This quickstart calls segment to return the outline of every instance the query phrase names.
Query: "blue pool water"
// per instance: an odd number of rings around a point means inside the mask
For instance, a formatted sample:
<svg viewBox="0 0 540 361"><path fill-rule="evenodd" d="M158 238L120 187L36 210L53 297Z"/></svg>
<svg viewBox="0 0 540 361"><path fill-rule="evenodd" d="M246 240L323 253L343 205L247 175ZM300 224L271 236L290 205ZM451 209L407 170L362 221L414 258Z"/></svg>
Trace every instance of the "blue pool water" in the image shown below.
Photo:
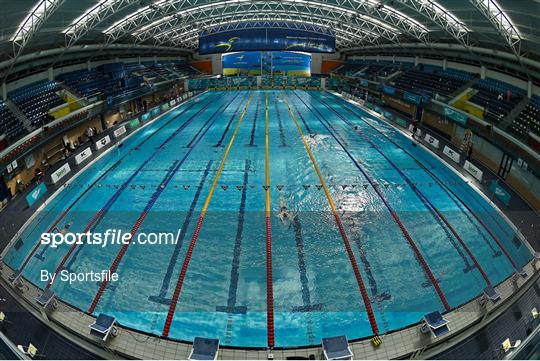
<svg viewBox="0 0 540 361"><path fill-rule="evenodd" d="M189 264L168 337L191 341L195 336L218 337L223 345L265 347L267 343L265 187L265 100L268 93L272 256L276 347L287 347L317 344L322 337L346 333L349 339L368 337L373 333L344 243L315 170L287 108L288 102L307 138L316 133L313 153L338 211L368 293L381 334L418 322L426 312L446 310L395 219L364 174L372 179L424 257L452 309L479 295L486 283L465 250L427 201L440 211L463 240L494 285L513 274L513 264L476 216L493 232L516 265L522 266L532 257L524 243L516 240L512 228L481 196L433 156L382 121L328 93L312 91L210 91L177 108L128 138L121 149L109 152L89 168L47 206L22 233L22 243L10 249L4 260L13 268L19 268L41 236L71 203L76 202L59 224L73 223L69 231L82 232L100 209L104 210L93 228L94 233L117 228L129 233L145 207L150 210L137 232L179 232L182 241L176 245L130 245L118 266L119 281L107 285L94 313L114 314L122 325L161 336L169 305L192 235L220 163L246 103L251 99L217 184ZM120 250L120 245L98 246L76 246L63 267L75 273L108 269ZM41 270L54 271L69 250L69 244L54 248L41 245L23 270L24 277L43 288L48 284L40 279ZM54 282L52 288L61 299L86 312L101 284ZM284 225L276 215L284 204L297 216Z"/></svg>

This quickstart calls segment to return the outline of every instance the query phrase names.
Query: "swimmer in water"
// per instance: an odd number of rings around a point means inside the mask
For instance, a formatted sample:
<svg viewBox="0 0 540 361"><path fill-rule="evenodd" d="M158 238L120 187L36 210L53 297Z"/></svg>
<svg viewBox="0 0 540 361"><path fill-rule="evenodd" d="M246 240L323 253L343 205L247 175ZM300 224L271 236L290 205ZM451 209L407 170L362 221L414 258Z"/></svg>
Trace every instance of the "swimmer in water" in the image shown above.
<svg viewBox="0 0 540 361"><path fill-rule="evenodd" d="M278 215L278 217L284 226L286 226L290 227L291 223L290 223L294 218L294 216L287 208L285 200L282 198L280 201L280 211Z"/></svg>
<svg viewBox="0 0 540 361"><path fill-rule="evenodd" d="M61 230L58 230L58 228L55 228L55 231L63 235L65 235L69 230L73 222L71 220L67 222Z"/></svg>

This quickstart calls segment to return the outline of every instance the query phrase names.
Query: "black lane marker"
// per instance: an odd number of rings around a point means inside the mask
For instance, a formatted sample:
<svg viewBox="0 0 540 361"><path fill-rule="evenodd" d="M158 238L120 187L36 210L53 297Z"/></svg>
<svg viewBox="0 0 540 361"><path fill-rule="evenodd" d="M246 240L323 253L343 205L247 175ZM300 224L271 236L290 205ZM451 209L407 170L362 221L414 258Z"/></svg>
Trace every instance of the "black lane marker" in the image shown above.
<svg viewBox="0 0 540 361"><path fill-rule="evenodd" d="M216 306L216 312L223 312L235 314L244 314L248 311L246 306L236 306L237 298L237 292L239 277L239 271L242 243L242 239L244 227L245 215L245 206L247 194L247 187L250 168L251 164L251 160L245 160L245 164L242 188L241 200L238 217L236 236L234 246L233 257L230 275L230 282L228 292L227 306Z"/></svg>
<svg viewBox="0 0 540 361"><path fill-rule="evenodd" d="M278 104L277 97L274 97L274 102L275 110L278 121L279 130L281 146L284 147L286 147L287 146L281 116Z"/></svg>
<svg viewBox="0 0 540 361"><path fill-rule="evenodd" d="M372 297L374 302L378 302L392 299L391 298L391 295L385 291L379 294L379 291L376 279L375 279L371 265L367 257L367 253L362 243L357 231L357 225L355 219L347 212L342 213L342 218L345 224L350 228L353 235L354 241L359 251L360 258L364 266L366 272L366 276L368 280L370 286Z"/></svg>
<svg viewBox="0 0 540 361"><path fill-rule="evenodd" d="M175 247L170 259L162 284L160 291L158 296L149 296L149 300L155 302L170 305L170 299L166 297L170 285L170 281L176 264L191 220L203 188L214 160L210 160L207 165L190 206L189 210L183 223L181 229L178 242Z"/></svg>
<svg viewBox="0 0 540 361"><path fill-rule="evenodd" d="M191 103L177 115L173 117L160 126L149 136L142 140L138 145L131 149L119 159L95 180L65 209L48 230L48 233L52 232L60 222L67 214L82 198L85 195L99 182L114 169L128 156L149 140L161 130L181 115L185 113L195 105L200 102L191 101ZM22 264L15 273L22 274L29 261L30 261L41 244L39 240L26 257ZM39 258L44 259L44 250ZM45 248L49 248L47 244Z"/></svg>
<svg viewBox="0 0 540 361"><path fill-rule="evenodd" d="M432 179L436 181L447 194L450 199L460 208L471 224L475 227L482 238L488 246L493 252L493 258L501 256L502 252L494 247L486 236L484 232L477 223L473 219L469 213L465 212L464 201L459 197L444 184L442 180L432 172L414 156L395 141L394 141L387 136L380 132L377 128L363 120L361 115L360 115L354 110L349 108L349 103L342 104L338 104L344 109L355 115L359 119L367 124L380 134L381 134L392 143L409 155ZM426 162L433 168L435 168L427 159ZM486 227L485 230L489 232Z"/></svg>
<svg viewBox="0 0 540 361"><path fill-rule="evenodd" d="M299 273L301 285L302 297L303 302L303 306L297 306L292 308L293 312L303 312L320 311L322 308L322 304L312 304L310 292L309 287L309 281L307 275L305 260L305 251L304 242L302 234L302 228L300 220L300 216L297 214L294 218L292 224L294 233L297 252Z"/></svg>
<svg viewBox="0 0 540 361"><path fill-rule="evenodd" d="M221 146L228 131L232 123L236 116L236 115L241 108L243 104L244 103L240 102L239 103L233 114L230 118L224 131L222 134L221 138L219 140L214 146L215 147L219 147Z"/></svg>
<svg viewBox="0 0 540 361"><path fill-rule="evenodd" d="M450 231L446 226L426 199L424 195L413 185L411 180L384 154L377 148L372 146L398 173L409 185L423 205L427 209L443 231L444 231L447 238L462 260L465 266L462 272L467 273L475 268L475 266L470 264L467 257L457 243ZM343 120L346 121L341 115L334 110L325 102L321 99L318 100L327 108L331 110ZM343 137L329 121L327 121L328 125L336 135L340 137L344 143ZM313 110L295 93L299 99L303 102L305 106L313 112ZM318 110L316 111L323 115Z"/></svg>
<svg viewBox="0 0 540 361"><path fill-rule="evenodd" d="M255 134L258 117L259 110L260 104L260 95L257 99L256 107L254 115L252 128L251 130L250 141L249 146L255 146L254 141Z"/></svg>

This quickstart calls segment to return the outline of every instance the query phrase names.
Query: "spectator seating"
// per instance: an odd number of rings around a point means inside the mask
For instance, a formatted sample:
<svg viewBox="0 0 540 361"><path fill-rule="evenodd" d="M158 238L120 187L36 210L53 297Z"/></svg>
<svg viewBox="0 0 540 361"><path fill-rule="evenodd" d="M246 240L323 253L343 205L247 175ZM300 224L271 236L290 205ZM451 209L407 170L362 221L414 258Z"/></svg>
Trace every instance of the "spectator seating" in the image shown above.
<svg viewBox="0 0 540 361"><path fill-rule="evenodd" d="M433 94L437 93L444 96L449 96L465 84L464 83L472 79L474 75L454 70L444 70L441 68L421 65L404 72L398 76L393 81L396 87L416 94L433 96Z"/></svg>
<svg viewBox="0 0 540 361"><path fill-rule="evenodd" d="M514 120L510 127L510 131L520 138L526 138L529 132L531 132L539 136L540 136L540 97L533 97L528 103L518 116Z"/></svg>
<svg viewBox="0 0 540 361"><path fill-rule="evenodd" d="M487 78L480 81L473 87L479 91L468 101L484 107L485 111L484 120L496 125L500 123L503 118L520 102L524 95L524 91L506 83L493 79ZM510 99L507 99L507 91L510 90L511 94Z"/></svg>
<svg viewBox="0 0 540 361"><path fill-rule="evenodd" d="M11 111L8 107L3 100L0 100L0 135L5 134L7 138L11 141L17 139L21 137L27 133L26 129L20 121Z"/></svg>
<svg viewBox="0 0 540 361"><path fill-rule="evenodd" d="M366 67L367 66L366 62L352 61L351 62L347 62L337 69L335 73L342 75L349 76L351 76L360 70Z"/></svg>
<svg viewBox="0 0 540 361"><path fill-rule="evenodd" d="M138 69L134 67L126 69L124 78L114 78L109 74L103 73L97 69L85 70L81 70L60 75L58 79L77 91L84 97L102 96L106 97L111 96L123 96L132 91L140 87L144 80L141 76L135 76L130 69Z"/></svg>
<svg viewBox="0 0 540 361"><path fill-rule="evenodd" d="M25 115L29 120L32 126L36 127L40 126L48 120L45 117L49 110L66 102L56 93L62 87L56 82L47 80L43 80L38 82L19 88L9 93L8 95L16 105Z"/></svg>

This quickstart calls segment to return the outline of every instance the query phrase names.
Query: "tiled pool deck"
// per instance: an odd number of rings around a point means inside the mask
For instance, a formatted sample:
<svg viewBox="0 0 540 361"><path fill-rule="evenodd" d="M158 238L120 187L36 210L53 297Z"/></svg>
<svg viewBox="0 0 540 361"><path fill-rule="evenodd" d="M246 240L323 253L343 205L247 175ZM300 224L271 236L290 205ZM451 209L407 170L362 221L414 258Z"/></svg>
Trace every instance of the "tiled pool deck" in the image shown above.
<svg viewBox="0 0 540 361"><path fill-rule="evenodd" d="M351 347L356 359L389 359L409 357L414 354L419 357L424 358L440 352L462 340L495 318L514 303L540 276L540 260L532 260L524 268L528 275L525 279L520 276L509 278L496 287L502 299L495 304L488 302L483 305L476 299L444 315L449 322L450 333L435 341L430 334L421 334L419 324L381 336L383 343L376 349L368 339L351 342ZM104 346L103 357L111 358L115 355L121 357L147 359L186 359L191 349L191 344L165 339L124 328L120 326L118 336L110 338ZM35 301L41 289L24 280L22 290L14 288L8 280L13 270L5 265L1 271L1 281L5 288L9 287L12 293L16 294L25 307L39 317L46 323L52 322L63 329L67 335L77 336L87 343L100 345L90 334L89 325L93 323L95 318L72 307L62 301L58 301L58 307L45 315ZM219 353L219 359L268 359L268 350L258 350L231 348L222 348ZM273 358L284 359L295 356L307 358L311 355L320 360L323 350L319 347L296 349L273 349Z"/></svg>

